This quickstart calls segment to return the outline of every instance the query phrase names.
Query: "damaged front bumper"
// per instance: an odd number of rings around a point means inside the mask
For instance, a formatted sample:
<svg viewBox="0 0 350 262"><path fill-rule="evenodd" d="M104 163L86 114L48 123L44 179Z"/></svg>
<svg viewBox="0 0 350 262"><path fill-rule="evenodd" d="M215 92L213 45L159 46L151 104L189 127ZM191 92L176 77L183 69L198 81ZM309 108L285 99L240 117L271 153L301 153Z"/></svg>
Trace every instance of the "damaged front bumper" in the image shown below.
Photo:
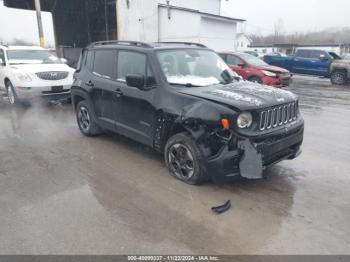
<svg viewBox="0 0 350 262"><path fill-rule="evenodd" d="M287 159L294 159L301 153L300 149L303 139L304 127L302 125L286 133L262 139L240 139L236 149L230 150L228 145L223 147L216 156L207 159L206 164L206 168L209 174L211 175L214 182L224 182L230 180L235 177L244 177L250 179L259 179L263 178L263 170L270 166Z"/></svg>

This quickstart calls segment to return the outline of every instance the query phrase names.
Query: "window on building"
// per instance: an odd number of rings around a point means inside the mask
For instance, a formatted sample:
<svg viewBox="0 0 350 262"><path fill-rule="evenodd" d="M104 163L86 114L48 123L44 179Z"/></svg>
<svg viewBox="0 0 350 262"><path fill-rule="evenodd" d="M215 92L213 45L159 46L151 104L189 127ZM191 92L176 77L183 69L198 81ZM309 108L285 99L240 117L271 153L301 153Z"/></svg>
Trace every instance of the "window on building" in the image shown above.
<svg viewBox="0 0 350 262"><path fill-rule="evenodd" d="M117 58L115 50L96 50L95 53L94 63L93 70L94 73L102 77L113 79L115 79L116 65L116 58Z"/></svg>
<svg viewBox="0 0 350 262"><path fill-rule="evenodd" d="M134 52L124 51L120 51L118 56L118 60L117 79L120 81L125 81L127 75L132 74L141 75L146 76L147 66L147 60L146 55Z"/></svg>

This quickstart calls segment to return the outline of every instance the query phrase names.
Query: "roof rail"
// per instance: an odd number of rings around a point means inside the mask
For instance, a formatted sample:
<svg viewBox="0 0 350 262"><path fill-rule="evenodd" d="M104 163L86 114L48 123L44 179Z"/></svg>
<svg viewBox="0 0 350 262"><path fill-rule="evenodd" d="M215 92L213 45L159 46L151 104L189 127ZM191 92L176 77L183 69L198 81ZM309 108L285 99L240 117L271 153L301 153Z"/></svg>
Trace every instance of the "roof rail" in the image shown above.
<svg viewBox="0 0 350 262"><path fill-rule="evenodd" d="M199 43L189 42L156 42L159 44L177 44L184 45L195 46L205 48L209 48L203 44Z"/></svg>
<svg viewBox="0 0 350 262"><path fill-rule="evenodd" d="M153 48L153 46L149 44L144 42L134 41L124 41L112 40L110 41L102 41L91 43L91 47L97 46L110 45L121 45L136 46L140 47Z"/></svg>

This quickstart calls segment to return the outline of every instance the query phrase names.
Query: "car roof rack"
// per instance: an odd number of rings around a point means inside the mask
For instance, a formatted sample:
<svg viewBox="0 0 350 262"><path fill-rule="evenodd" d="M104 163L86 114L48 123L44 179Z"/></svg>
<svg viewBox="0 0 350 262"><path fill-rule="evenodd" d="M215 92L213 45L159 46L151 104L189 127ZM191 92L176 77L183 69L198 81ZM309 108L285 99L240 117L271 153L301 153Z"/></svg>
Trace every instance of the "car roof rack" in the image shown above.
<svg viewBox="0 0 350 262"><path fill-rule="evenodd" d="M153 46L149 44L144 42L134 41L124 41L113 40L109 41L103 41L95 42L90 45L92 47L98 46L111 45L120 45L135 46L140 47L153 48Z"/></svg>
<svg viewBox="0 0 350 262"><path fill-rule="evenodd" d="M189 42L170 42L166 41L168 42L158 42L155 44L171 44L182 45L195 46L205 48L209 48L203 44L199 43Z"/></svg>

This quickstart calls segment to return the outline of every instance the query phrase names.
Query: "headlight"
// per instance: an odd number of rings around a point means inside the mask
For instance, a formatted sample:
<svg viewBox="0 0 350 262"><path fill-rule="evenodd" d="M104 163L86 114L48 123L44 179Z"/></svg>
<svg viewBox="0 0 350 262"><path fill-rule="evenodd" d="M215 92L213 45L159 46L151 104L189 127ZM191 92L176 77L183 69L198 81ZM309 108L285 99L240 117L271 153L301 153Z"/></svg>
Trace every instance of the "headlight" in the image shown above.
<svg viewBox="0 0 350 262"><path fill-rule="evenodd" d="M237 119L237 126L242 129L247 128L248 128L252 125L253 121L253 119L252 114L248 112L244 112L239 115Z"/></svg>
<svg viewBox="0 0 350 262"><path fill-rule="evenodd" d="M273 77L277 77L277 74L269 71L262 70L262 74L263 72L266 76Z"/></svg>
<svg viewBox="0 0 350 262"><path fill-rule="evenodd" d="M28 74L24 73L17 73L17 77L19 81L24 82L31 82L32 80L30 76Z"/></svg>

